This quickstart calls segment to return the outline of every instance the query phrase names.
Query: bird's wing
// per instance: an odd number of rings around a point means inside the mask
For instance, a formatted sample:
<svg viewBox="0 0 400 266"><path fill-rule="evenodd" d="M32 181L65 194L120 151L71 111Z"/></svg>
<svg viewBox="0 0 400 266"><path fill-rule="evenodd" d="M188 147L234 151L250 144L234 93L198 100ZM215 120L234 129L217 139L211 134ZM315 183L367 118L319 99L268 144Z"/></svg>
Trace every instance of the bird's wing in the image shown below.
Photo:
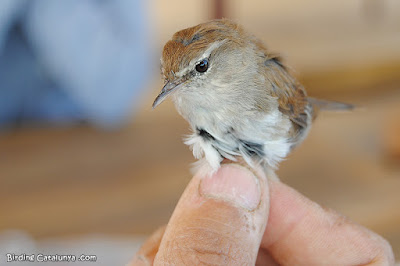
<svg viewBox="0 0 400 266"><path fill-rule="evenodd" d="M278 57L274 56L269 56L265 62L266 70L265 74L272 87L271 92L273 96L278 98L279 109L283 114L287 115L290 119L299 129L303 129L307 127L311 117L313 114L312 106L309 104L305 90L301 84L297 82L297 80L290 75Z"/></svg>

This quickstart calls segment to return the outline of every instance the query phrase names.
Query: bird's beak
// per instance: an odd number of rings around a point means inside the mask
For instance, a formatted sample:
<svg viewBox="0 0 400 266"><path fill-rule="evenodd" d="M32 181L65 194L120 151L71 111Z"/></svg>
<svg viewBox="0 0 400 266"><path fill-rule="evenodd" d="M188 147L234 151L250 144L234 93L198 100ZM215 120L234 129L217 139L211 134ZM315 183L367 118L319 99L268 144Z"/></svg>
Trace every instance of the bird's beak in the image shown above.
<svg viewBox="0 0 400 266"><path fill-rule="evenodd" d="M152 106L153 108L154 109L166 99L170 93L176 90L184 84L184 83L186 83L179 80L175 82L168 81L164 86L160 93L156 98Z"/></svg>

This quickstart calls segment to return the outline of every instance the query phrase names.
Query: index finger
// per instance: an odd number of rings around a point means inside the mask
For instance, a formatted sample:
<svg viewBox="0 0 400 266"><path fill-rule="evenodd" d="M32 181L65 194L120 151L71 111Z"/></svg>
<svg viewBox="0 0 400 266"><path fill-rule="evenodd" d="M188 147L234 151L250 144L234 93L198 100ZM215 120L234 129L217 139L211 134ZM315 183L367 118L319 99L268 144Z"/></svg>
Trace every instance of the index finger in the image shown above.
<svg viewBox="0 0 400 266"><path fill-rule="evenodd" d="M279 263L285 265L388 265L394 265L394 256L391 247L386 240L375 233L353 222L341 215L329 209L323 208L283 183L270 181L270 210L268 223L261 244L261 248L266 250Z"/></svg>

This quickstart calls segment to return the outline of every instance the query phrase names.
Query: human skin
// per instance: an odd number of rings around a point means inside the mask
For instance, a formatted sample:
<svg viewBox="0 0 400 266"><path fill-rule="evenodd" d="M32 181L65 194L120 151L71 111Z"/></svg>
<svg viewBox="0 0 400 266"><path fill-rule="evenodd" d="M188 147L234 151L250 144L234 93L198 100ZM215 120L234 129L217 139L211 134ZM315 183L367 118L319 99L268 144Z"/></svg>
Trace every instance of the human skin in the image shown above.
<svg viewBox="0 0 400 266"><path fill-rule="evenodd" d="M151 235L138 252L130 265L189 265L193 264L226 265L394 265L394 257L392 249L388 242L380 236L330 209L322 207L283 183L272 178L266 178L263 174L235 164L224 164L212 177L203 177L199 174L195 175L186 188L167 226L161 228Z"/></svg>

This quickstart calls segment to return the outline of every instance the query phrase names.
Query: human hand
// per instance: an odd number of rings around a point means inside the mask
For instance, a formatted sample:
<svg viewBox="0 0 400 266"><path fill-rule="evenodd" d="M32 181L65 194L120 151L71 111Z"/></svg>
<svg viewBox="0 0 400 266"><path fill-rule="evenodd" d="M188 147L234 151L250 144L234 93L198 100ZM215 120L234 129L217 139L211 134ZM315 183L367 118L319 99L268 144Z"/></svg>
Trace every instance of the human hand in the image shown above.
<svg viewBox="0 0 400 266"><path fill-rule="evenodd" d="M375 233L349 220L345 217L329 209L323 208L281 182L266 178L263 173L254 173L246 168L235 164L224 164L217 173L210 177L204 178L197 174L193 178L184 192L167 226L159 229L146 241L136 255L130 265L184 265L197 264L224 265L373 265L394 265L394 257L391 247L387 241Z"/></svg>

